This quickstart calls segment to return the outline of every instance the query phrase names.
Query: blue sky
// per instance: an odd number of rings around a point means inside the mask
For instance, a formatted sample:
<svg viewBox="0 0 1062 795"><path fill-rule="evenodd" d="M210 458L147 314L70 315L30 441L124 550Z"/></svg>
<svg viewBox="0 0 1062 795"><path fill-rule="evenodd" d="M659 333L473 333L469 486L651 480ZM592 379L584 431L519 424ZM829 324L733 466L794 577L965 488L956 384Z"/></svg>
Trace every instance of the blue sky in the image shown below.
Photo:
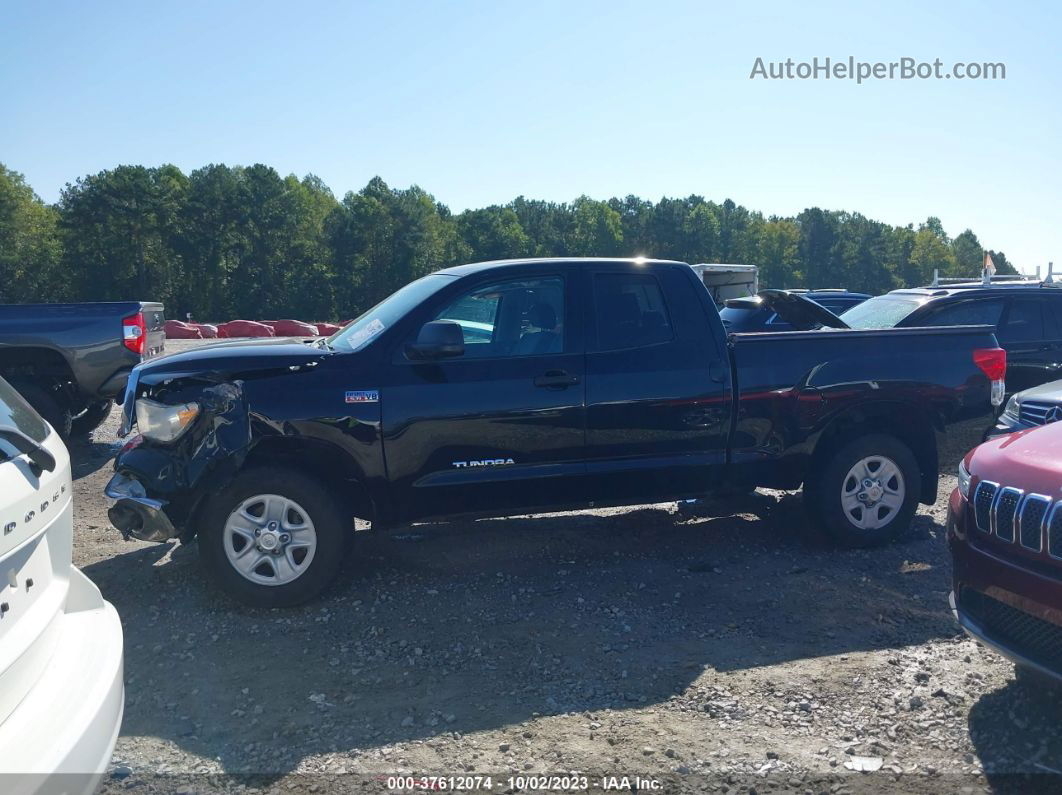
<svg viewBox="0 0 1062 795"><path fill-rule="evenodd" d="M938 215L952 236L970 226L987 247L1003 250L1021 268L1062 260L1062 195L1060 3L864 3L552 2L169 2L7 2L0 10L4 46L0 50L0 162L23 173L44 200L55 201L67 181L122 163L174 163L186 171L211 162L271 164L282 173L317 173L340 196L378 174L393 186L419 184L454 209L506 202L517 195L555 200L633 194L652 199L696 193L718 201L727 197L768 214L793 214L808 206L852 210L900 225ZM846 58L865 61L930 60L1005 62L1008 76L1000 81L750 81L754 60Z"/></svg>

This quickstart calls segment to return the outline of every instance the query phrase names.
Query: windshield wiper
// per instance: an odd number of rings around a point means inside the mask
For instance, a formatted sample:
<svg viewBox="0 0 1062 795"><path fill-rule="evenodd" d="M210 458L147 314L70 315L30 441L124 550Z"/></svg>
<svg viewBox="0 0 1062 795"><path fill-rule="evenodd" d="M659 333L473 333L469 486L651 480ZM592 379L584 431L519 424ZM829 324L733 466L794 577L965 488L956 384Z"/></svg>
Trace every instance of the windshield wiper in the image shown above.
<svg viewBox="0 0 1062 795"><path fill-rule="evenodd" d="M0 425L0 438L6 441L16 448L21 453L26 455L38 467L49 472L55 470L56 464L55 457L41 445L23 432L14 427L6 425Z"/></svg>

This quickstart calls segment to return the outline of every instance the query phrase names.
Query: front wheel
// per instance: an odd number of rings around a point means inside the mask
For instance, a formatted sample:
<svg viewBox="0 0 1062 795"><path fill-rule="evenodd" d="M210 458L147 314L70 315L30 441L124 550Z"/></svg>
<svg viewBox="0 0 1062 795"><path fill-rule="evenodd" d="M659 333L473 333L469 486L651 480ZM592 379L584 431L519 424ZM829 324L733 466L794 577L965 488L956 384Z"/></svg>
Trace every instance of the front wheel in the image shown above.
<svg viewBox="0 0 1062 795"><path fill-rule="evenodd" d="M909 526L917 508L920 468L911 450L897 438L882 434L872 434L855 439L832 453L822 465L822 469L805 484L805 500L813 517L817 519L835 542L845 547L868 547L893 539Z"/></svg>
<svg viewBox="0 0 1062 795"><path fill-rule="evenodd" d="M220 588L243 603L258 607L285 607L297 605L315 597L335 579L353 531L353 522L344 516L335 498L321 485L296 471L277 467L263 467L244 471L218 493L210 498L202 513L198 536L200 557L209 575Z"/></svg>

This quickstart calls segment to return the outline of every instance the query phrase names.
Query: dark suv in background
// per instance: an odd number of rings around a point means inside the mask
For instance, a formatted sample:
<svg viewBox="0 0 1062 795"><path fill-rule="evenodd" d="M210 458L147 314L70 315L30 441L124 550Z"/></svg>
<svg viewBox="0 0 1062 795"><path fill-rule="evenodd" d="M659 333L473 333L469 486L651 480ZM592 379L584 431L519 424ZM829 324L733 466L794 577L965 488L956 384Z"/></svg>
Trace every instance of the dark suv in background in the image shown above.
<svg viewBox="0 0 1062 795"><path fill-rule="evenodd" d="M997 339L1007 353L1006 392L1012 394L1062 377L1062 284L1036 281L985 283L974 282L935 287L896 290L867 300L845 313L843 321L852 329L878 329L896 327L975 325L995 325Z"/></svg>
<svg viewBox="0 0 1062 795"><path fill-rule="evenodd" d="M727 300L719 313L726 331L736 333L759 332L775 332L801 330L809 330L813 326L794 325L791 320L783 319L759 296L750 296ZM872 297L868 294L852 292L842 289L820 289L814 290L790 289L783 292L800 295L824 307L835 315L840 315L855 306Z"/></svg>

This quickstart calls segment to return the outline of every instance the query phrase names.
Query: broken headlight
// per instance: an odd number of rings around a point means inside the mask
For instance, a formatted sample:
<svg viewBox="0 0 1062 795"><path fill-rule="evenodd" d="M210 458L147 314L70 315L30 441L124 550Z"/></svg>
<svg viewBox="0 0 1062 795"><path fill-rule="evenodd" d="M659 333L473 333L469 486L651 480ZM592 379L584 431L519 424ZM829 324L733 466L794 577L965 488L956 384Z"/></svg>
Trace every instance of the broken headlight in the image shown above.
<svg viewBox="0 0 1062 795"><path fill-rule="evenodd" d="M163 442L172 442L181 436L191 425L200 412L200 404L192 402L174 405L163 404L146 398L141 398L136 401L136 418L139 431L146 439Z"/></svg>

